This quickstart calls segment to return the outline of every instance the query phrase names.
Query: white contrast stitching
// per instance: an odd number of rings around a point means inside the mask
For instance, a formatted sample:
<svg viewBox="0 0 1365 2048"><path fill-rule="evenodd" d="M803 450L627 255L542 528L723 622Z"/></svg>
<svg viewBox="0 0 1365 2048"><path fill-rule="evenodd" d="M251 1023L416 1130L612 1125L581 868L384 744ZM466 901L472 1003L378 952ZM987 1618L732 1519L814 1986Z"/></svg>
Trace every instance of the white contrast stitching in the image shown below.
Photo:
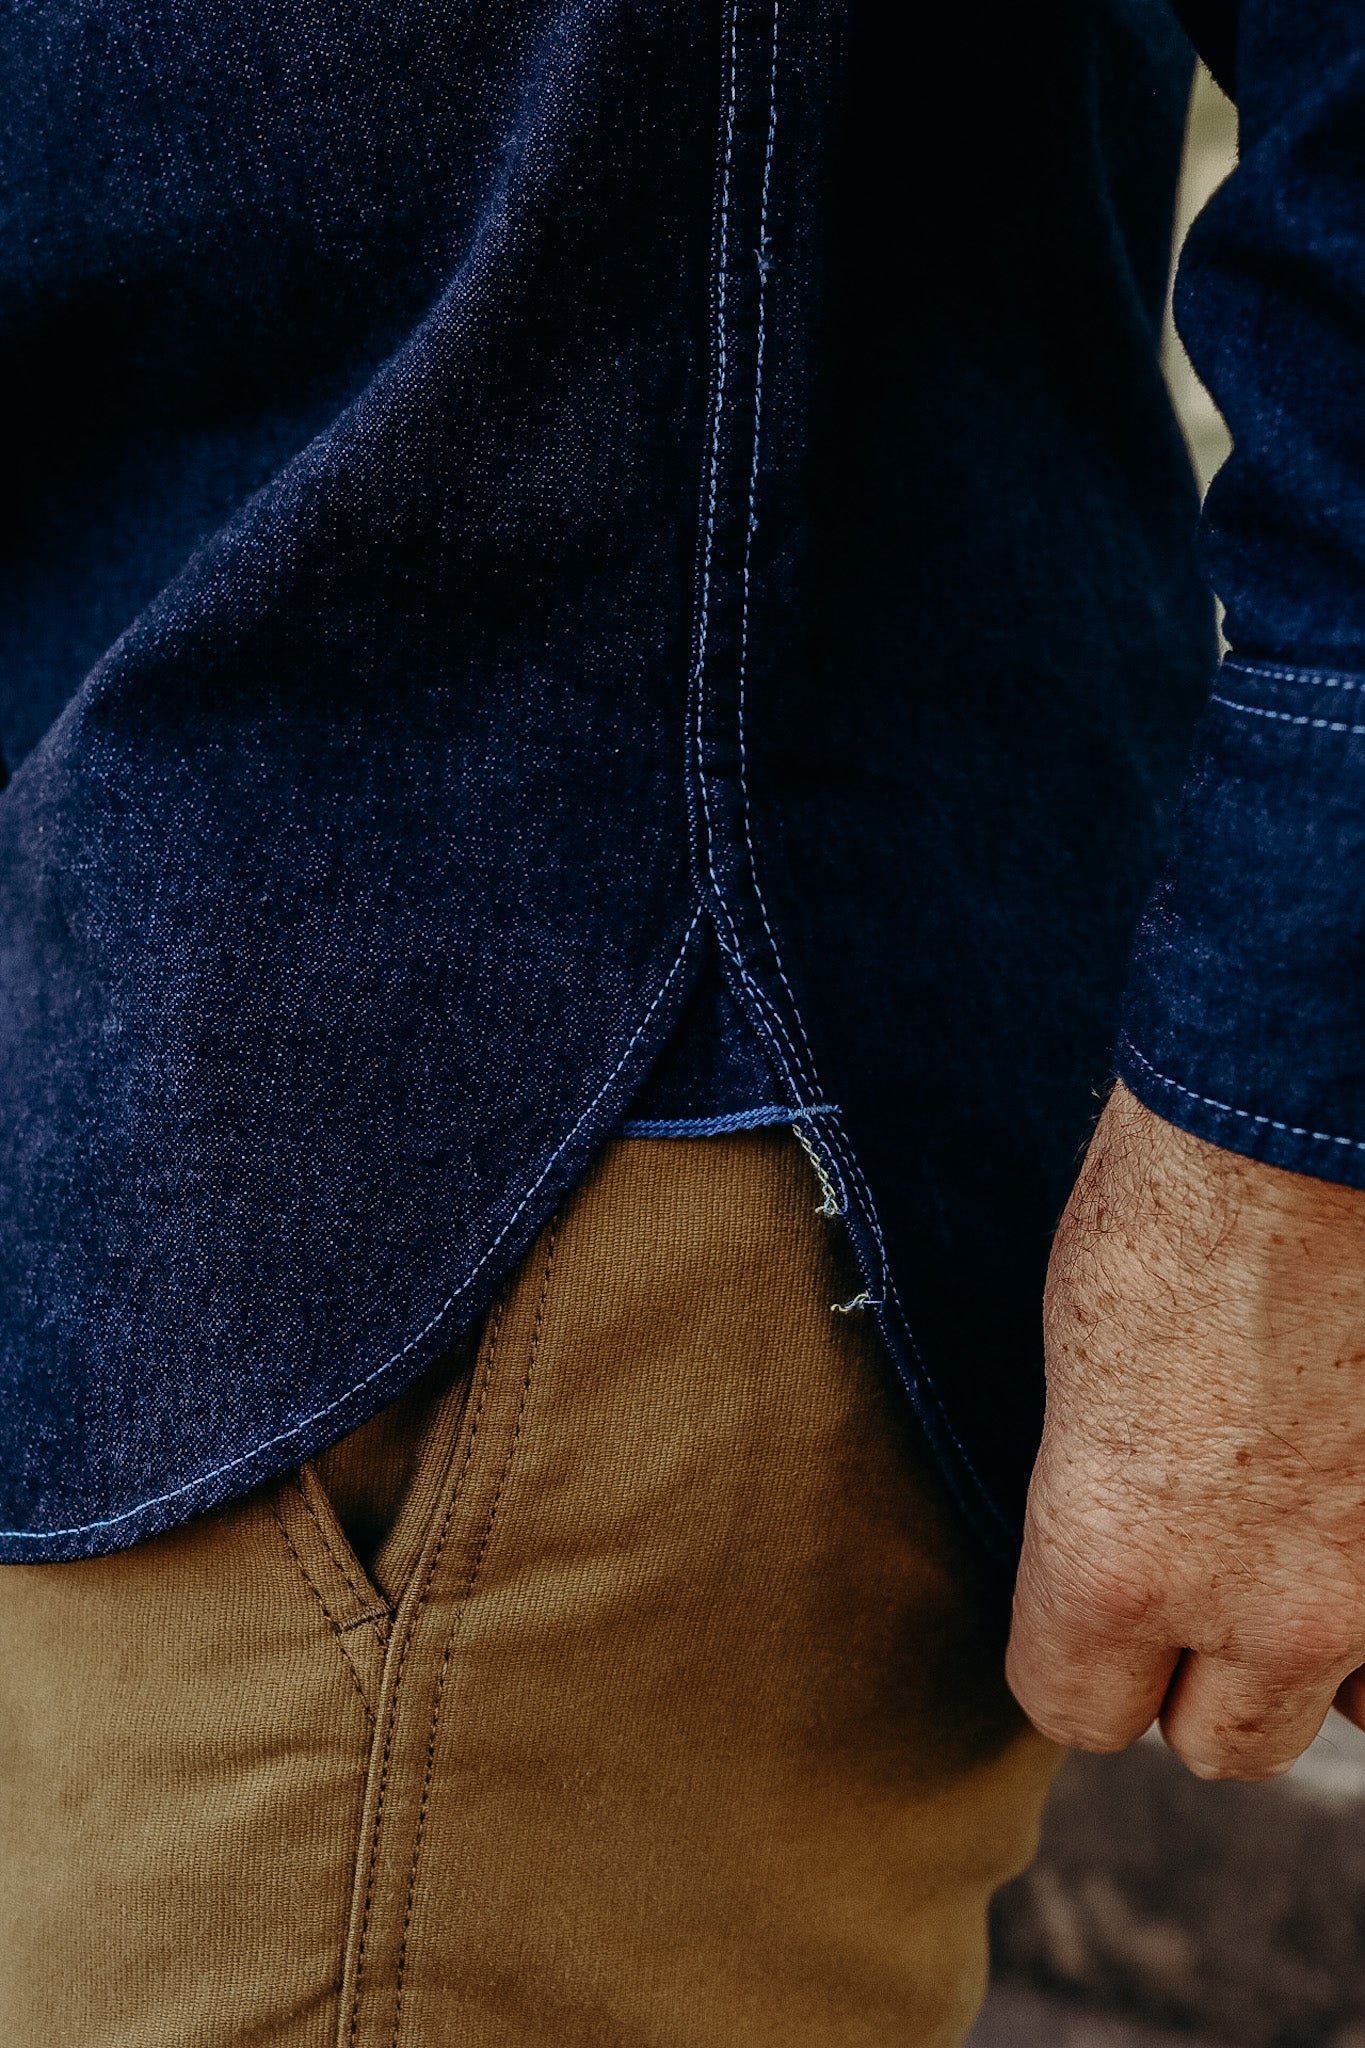
<svg viewBox="0 0 1365 2048"><path fill-rule="evenodd" d="M753 890L775 969L786 992L803 1053L793 1041L781 1012L747 967L735 922L715 869L704 738L705 664L722 398L728 365L725 324L730 176L735 106L738 2L731 14L731 64L717 270L717 386L706 502L706 531L695 678L695 747L706 834L707 867L715 897L731 939L719 941L760 1013L756 1020L783 1077L799 1101L804 1089L819 1095L814 1056L780 952L759 879L748 778L745 718L753 545L762 438L763 377L766 339L766 280L770 263L767 233L777 118L777 89L781 0L773 0L768 124L760 207L753 436L742 569L742 594L737 687L739 775L742 820ZM825 1161L835 1185L840 1216L851 1207L846 1175L855 1178L880 1269L878 1295L869 1295L866 1305L884 1313L888 1297L895 1303L903 1331L917 1357L919 1352L891 1277L881 1225L864 1175L837 1115L819 1134ZM1002 1528L1006 1525L960 1441L921 1362L920 1386L989 1514ZM804 1145L818 1134L793 1126Z"/></svg>
<svg viewBox="0 0 1365 2048"><path fill-rule="evenodd" d="M176 1488L143 1501L121 1513L82 1525L44 1530L0 1530L0 1540L43 1542L115 1527L148 1510L184 1497L299 1435L327 1417L368 1386L431 1335L492 1258L553 1169L620 1074L682 968L702 913L699 909L686 930L677 957L612 1072L572 1126L485 1252L434 1316L407 1344L340 1396L281 1433L254 1446L250 1451Z"/></svg>
<svg viewBox="0 0 1365 2048"><path fill-rule="evenodd" d="M1222 707L1247 715L1296 727L1304 727L1351 735L1365 735L1365 724L1356 724L1263 708L1214 694L1209 701Z"/></svg>
<svg viewBox="0 0 1365 2048"><path fill-rule="evenodd" d="M715 319L716 359L711 441L709 450L701 592L695 662L695 745L706 842L706 864L716 902L722 912L738 954L740 942L716 872L704 733L705 685L722 422L728 373L727 309L728 287L728 236L738 71L738 21L740 0L733 0L730 17L729 74L715 277L716 309Z"/></svg>
<svg viewBox="0 0 1365 2048"><path fill-rule="evenodd" d="M706 864L714 899L730 938L721 945L763 1015L757 1019L785 1081L799 1102L804 1091L819 1093L815 1077L798 1055L781 1016L749 971L735 920L716 869L705 738L706 666L721 426L728 371L728 241L734 132L737 97L739 0L734 0L730 18L729 89L727 98L716 272L716 370L707 484L701 594L694 674L697 773L706 839ZM754 437L745 539L739 675L741 790L748 838L747 795L744 777L743 687L748 630L748 599L758 465L761 442L762 368L765 340L766 241L776 120L779 0L774 0L769 116L760 212ZM754 875L760 911L771 942L771 928ZM792 991L773 947L778 972L790 996Z"/></svg>
<svg viewBox="0 0 1365 2048"><path fill-rule="evenodd" d="M827 1172L823 1160L808 1135L802 1128L799 1122L792 1122L791 1127L794 1136L805 1153L814 1173L822 1195L822 1200L816 1212L832 1219L842 1214L836 1189Z"/></svg>
<svg viewBox="0 0 1365 2048"><path fill-rule="evenodd" d="M1281 1133L1349 1149L1365 1152L1365 1141L1296 1126L1260 1113L1254 1113L1199 1093L1164 1074L1145 1058L1126 1035L1122 1042L1127 1051L1153 1078L1187 1098L1226 1114Z"/></svg>
<svg viewBox="0 0 1365 2048"><path fill-rule="evenodd" d="M1268 679L1289 684L1301 684L1352 691L1365 688L1365 678L1330 671L1300 670L1252 663L1229 656L1221 664L1222 672L1230 671L1245 675L1252 679Z"/></svg>
<svg viewBox="0 0 1365 2048"><path fill-rule="evenodd" d="M776 969L790 1000L806 1057L802 1060L775 1008L770 1012L807 1087L817 1088L813 1058L793 992L783 966L758 874L747 772L746 709L753 538L757 527L756 503L760 468L766 339L766 287L770 258L768 252L768 226L777 118L777 80L781 0L774 0L769 87L769 119L766 140L759 227L756 360L753 434L742 572L742 603L737 685L737 728L742 819L754 892Z"/></svg>
<svg viewBox="0 0 1365 2048"><path fill-rule="evenodd" d="M841 1166L850 1174L858 1188L869 1226L876 1245L880 1270L880 1286L883 1297L890 1295L900 1305L890 1281L889 1266L881 1224L865 1176L844 1130L840 1127L836 1131L834 1142L838 1145Z"/></svg>

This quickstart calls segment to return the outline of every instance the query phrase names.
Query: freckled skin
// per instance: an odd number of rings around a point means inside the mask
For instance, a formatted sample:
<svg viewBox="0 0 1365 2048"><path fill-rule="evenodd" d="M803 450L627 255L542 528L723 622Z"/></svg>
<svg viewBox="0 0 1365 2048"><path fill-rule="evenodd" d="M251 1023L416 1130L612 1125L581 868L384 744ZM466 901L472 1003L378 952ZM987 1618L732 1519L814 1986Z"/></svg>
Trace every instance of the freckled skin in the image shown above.
<svg viewBox="0 0 1365 2048"><path fill-rule="evenodd" d="M1048 1366L1048 1419L1031 1493L1009 1656L1010 1683L1037 1725L1063 1742L1097 1751L1121 1748L1159 1716L1167 1741L1200 1776L1277 1776L1313 1738L1332 1700L1365 1727L1365 1194L1245 1160L1164 1123L1120 1087L1105 1109L1055 1242L1045 1307Z"/></svg>

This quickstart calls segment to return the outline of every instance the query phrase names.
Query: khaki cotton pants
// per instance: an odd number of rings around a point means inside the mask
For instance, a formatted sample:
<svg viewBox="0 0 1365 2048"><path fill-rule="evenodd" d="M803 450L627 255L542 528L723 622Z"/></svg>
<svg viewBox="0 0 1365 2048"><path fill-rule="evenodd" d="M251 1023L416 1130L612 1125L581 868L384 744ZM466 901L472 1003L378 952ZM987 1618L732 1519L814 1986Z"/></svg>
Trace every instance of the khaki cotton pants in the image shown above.
<svg viewBox="0 0 1365 2048"><path fill-rule="evenodd" d="M315 1467L122 1555L82 1563L0 1569L0 2037L19 2048L823 2048L923 2048L957 2041L981 1993L987 1894L1028 1856L1053 1752L1023 1727L1000 1678L1001 1618L973 1579L869 1320L829 1309L850 1294L804 1158L788 1134L613 1145L511 1281L476 1345Z"/></svg>

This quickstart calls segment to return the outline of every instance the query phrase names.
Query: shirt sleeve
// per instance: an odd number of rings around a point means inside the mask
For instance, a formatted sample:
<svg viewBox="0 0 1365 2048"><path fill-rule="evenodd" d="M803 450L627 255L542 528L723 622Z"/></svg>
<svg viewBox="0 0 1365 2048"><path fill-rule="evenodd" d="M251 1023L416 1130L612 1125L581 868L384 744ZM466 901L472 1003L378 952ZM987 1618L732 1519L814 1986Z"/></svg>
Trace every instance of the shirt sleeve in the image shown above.
<svg viewBox="0 0 1365 2048"><path fill-rule="evenodd" d="M1360 0L1243 0L1236 57L1242 152L1239 167L1200 218L1186 248L1177 288L1177 319L1191 356L1227 418L1235 449L1210 490L1201 533L1206 571L1226 610L1228 653L1218 672L1182 802L1172 858L1138 930L1116 1070L1127 1086L1157 1113L1215 1143L1293 1170L1365 1187L1365 9Z"/></svg>

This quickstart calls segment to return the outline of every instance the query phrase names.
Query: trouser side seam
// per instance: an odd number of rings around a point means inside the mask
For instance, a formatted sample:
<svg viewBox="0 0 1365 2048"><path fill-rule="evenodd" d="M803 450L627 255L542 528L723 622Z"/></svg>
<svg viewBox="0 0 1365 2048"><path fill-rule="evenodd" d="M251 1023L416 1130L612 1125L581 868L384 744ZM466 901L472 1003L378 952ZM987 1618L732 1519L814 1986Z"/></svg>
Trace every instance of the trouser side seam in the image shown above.
<svg viewBox="0 0 1365 2048"><path fill-rule="evenodd" d="M483 1533L446 1640L440 1671L434 1693L423 1787L414 1841L395 1982L395 2015L391 2048L398 2048L402 2017L406 1965L425 1826L430 1802L442 1701L459 1631L489 1548L495 1524L520 1442L538 1357L557 1240L557 1224L550 1223L542 1284L516 1418L504 1463L488 1513Z"/></svg>
<svg viewBox="0 0 1365 2048"><path fill-rule="evenodd" d="M484 1367L463 1460L449 1493L439 1537L404 1632L386 1726L375 1815L371 1833L361 1925L357 1943L355 1978L347 2037L354 2043L359 2033L362 1988L390 1769L407 1661L438 1565L443 1553L473 1457L496 1360L503 1305L499 1301L492 1312Z"/></svg>

